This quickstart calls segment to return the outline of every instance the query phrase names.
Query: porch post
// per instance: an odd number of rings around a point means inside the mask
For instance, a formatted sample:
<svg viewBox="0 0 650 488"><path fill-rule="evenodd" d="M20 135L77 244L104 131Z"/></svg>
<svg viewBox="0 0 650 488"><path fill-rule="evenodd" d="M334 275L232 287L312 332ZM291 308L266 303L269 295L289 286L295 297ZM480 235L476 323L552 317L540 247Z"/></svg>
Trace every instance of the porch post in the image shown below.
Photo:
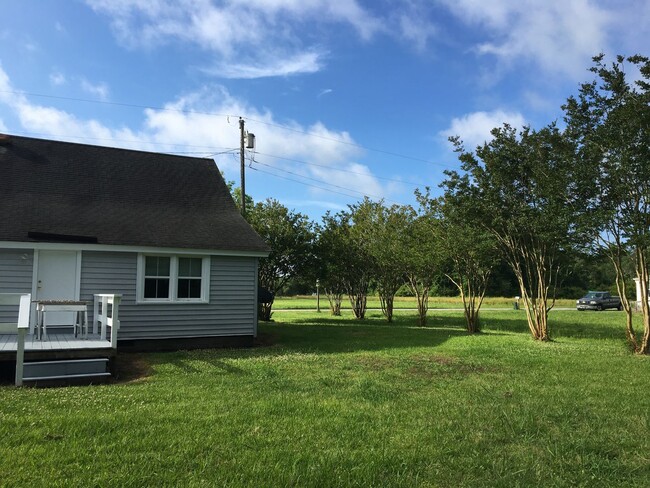
<svg viewBox="0 0 650 488"><path fill-rule="evenodd" d="M93 311L93 334L97 334L98 332L98 320L99 300L98 295L94 294Z"/></svg>
<svg viewBox="0 0 650 488"><path fill-rule="evenodd" d="M118 331L120 326L119 313L119 306L121 299L121 295L113 295L112 313L111 336L111 345L113 349L117 349L117 343Z"/></svg>
<svg viewBox="0 0 650 488"><path fill-rule="evenodd" d="M27 294L20 297L19 311L17 327L17 344L16 361L15 384L17 386L22 386L23 382L24 366L25 337L30 325L31 294Z"/></svg>

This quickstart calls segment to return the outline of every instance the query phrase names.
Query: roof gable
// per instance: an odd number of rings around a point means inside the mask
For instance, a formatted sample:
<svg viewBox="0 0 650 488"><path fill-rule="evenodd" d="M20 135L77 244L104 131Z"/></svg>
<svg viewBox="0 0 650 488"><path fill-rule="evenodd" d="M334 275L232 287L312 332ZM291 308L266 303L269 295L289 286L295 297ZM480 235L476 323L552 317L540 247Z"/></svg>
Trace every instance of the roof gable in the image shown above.
<svg viewBox="0 0 650 488"><path fill-rule="evenodd" d="M74 242L95 242L99 244L267 252L268 247L240 214L214 161L210 159L180 156L14 136L0 140L0 241L52 240L64 243L68 237Z"/></svg>

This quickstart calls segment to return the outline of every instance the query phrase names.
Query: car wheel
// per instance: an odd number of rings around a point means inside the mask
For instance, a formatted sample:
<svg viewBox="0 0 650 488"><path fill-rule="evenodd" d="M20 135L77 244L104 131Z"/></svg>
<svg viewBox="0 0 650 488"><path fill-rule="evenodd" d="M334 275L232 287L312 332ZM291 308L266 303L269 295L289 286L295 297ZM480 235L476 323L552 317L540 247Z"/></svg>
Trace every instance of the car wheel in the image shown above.
<svg viewBox="0 0 650 488"><path fill-rule="evenodd" d="M619 304L617 308L618 311L622 311L623 309L622 304Z"/></svg>
<svg viewBox="0 0 650 488"><path fill-rule="evenodd" d="M598 311L602 311L603 309L602 305L597 305L596 310Z"/></svg>

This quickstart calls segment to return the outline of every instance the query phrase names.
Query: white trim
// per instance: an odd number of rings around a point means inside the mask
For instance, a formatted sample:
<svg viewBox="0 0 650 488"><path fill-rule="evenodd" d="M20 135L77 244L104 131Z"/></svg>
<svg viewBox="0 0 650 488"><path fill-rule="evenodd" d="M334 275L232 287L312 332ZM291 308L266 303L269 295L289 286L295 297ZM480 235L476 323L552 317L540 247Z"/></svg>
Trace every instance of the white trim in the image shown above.
<svg viewBox="0 0 650 488"><path fill-rule="evenodd" d="M75 288L75 300L80 301L81 276L82 256L82 251L77 251L76 258L76 265Z"/></svg>
<svg viewBox="0 0 650 488"><path fill-rule="evenodd" d="M32 271L32 289L31 296L35 298L37 297L38 268L39 260L39 251L35 249L33 252ZM32 303L30 317L30 333L33 334L35 329L36 323L36 303Z"/></svg>
<svg viewBox="0 0 650 488"><path fill-rule="evenodd" d="M226 250L173 248L146 246L111 245L76 243L58 243L36 242L0 241L0 249L21 249L46 250L94 251L124 252L177 254L211 256L263 257L267 257L269 253L261 251L232 251Z"/></svg>
<svg viewBox="0 0 650 488"><path fill-rule="evenodd" d="M210 256L200 256L193 254L180 253L176 254L168 253L138 253L137 260L136 283L136 304L140 305L153 304L208 304L210 297ZM169 298L165 299L148 299L144 298L145 260L146 256L159 256L170 257L169 294ZM200 257L202 261L201 290L201 298L197 299L177 298L178 264L178 257L191 257L195 258Z"/></svg>
<svg viewBox="0 0 650 488"><path fill-rule="evenodd" d="M257 338L258 332L258 324L259 320L258 313L258 297L259 289L258 291L259 281L258 277L259 269L259 259L255 259L254 272L254 284L255 282L254 291L254 337Z"/></svg>

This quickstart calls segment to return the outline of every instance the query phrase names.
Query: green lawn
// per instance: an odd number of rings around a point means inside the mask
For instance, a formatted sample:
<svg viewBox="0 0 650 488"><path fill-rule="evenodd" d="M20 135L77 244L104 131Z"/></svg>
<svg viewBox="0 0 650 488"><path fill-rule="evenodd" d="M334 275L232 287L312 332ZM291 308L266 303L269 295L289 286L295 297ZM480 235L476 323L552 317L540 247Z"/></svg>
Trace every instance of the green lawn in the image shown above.
<svg viewBox="0 0 650 488"><path fill-rule="evenodd" d="M395 325L388 326L375 311L363 322L354 321L348 311L341 319L311 312L276 312L275 323L260 325L260 347L246 350L211 350L127 356L149 374L140 379L100 386L40 389L0 386L0 486L362 486L505 486L645 486L650 478L650 359L629 354L621 338L623 316L620 312L582 313L561 310L551 314L555 342L542 344L533 342L527 333L523 312L504 310L483 313L484 333L469 338L462 329L462 315L457 312L432 312L428 328L413 327L417 319L412 312L399 312Z"/></svg>
<svg viewBox="0 0 650 488"><path fill-rule="evenodd" d="M315 310L317 307L317 298L314 296L300 296L282 297L276 297L273 308L278 310L289 309L311 309ZM462 302L460 297L430 297L429 304L430 309L462 308ZM485 308L513 308L514 297L487 297L484 302ZM415 297L395 297L394 309L413 309L417 307L417 303ZM567 308L575 308L576 300L572 299L559 299L556 304L557 307ZM370 296L367 303L368 309L380 308L380 302L378 297L374 296ZM328 310L329 304L325 295L320 295L320 302L321 310ZM350 309L350 303L346 297L341 304L344 309Z"/></svg>

